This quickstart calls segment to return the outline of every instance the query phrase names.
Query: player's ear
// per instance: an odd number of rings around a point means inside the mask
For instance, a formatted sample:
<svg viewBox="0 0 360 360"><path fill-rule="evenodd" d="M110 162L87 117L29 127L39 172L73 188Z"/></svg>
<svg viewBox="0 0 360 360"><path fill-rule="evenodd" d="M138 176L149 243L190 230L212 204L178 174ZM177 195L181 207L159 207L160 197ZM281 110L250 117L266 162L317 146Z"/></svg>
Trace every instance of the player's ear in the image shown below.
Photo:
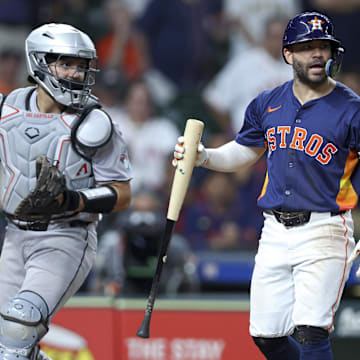
<svg viewBox="0 0 360 360"><path fill-rule="evenodd" d="M283 55L285 62L291 65L292 65L293 61L292 63L292 51L288 48L283 48Z"/></svg>

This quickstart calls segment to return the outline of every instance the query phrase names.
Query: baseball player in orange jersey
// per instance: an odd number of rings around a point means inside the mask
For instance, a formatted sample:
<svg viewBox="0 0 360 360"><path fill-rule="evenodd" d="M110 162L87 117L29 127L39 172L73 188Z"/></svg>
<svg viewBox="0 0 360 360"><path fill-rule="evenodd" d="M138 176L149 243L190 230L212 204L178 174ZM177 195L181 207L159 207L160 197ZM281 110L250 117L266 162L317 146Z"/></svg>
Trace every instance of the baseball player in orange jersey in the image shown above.
<svg viewBox="0 0 360 360"><path fill-rule="evenodd" d="M129 181L131 177L126 145L119 130L115 127L107 114L102 110L97 98L91 92L95 73L96 51L92 41L86 34L69 25L61 24L46 24L32 31L25 41L25 53L28 71L34 86L17 89L6 96L1 94L0 149L0 162L1 180L0 195L2 208L8 220L8 226L0 260L0 360L41 360L49 358L39 350L38 342L47 332L49 323L54 314L79 288L87 276L94 261L97 245L96 225L100 214L125 210L129 205L131 197Z"/></svg>
<svg viewBox="0 0 360 360"><path fill-rule="evenodd" d="M248 105L243 126L234 140L215 149L199 147L197 165L223 172L237 171L255 162L262 154L267 153L267 175L257 203L263 210L265 220L259 244L251 283L250 302L250 333L256 344L267 359L276 360L329 360L333 358L328 333L333 330L334 318L351 266L350 255L354 248L352 210L358 204L360 133L360 98L347 87L333 79L340 66L343 50L339 40L335 38L333 26L328 16L314 12L305 12L292 18L285 29L283 41L283 58L293 69L294 79L276 88L262 92ZM187 148L181 138L175 148L174 166ZM291 336L295 331L297 341Z"/></svg>

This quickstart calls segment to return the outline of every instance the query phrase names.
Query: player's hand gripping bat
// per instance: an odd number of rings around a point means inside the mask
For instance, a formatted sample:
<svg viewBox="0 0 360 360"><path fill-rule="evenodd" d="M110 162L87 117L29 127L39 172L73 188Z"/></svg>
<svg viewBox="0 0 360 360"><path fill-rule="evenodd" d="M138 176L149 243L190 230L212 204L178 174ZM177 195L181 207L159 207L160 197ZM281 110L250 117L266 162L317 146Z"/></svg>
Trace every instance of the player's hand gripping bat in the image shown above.
<svg viewBox="0 0 360 360"><path fill-rule="evenodd" d="M153 309L158 290L161 273L163 265L166 261L167 251L175 224L178 218L188 188L195 162L198 147L204 126L203 122L193 119L187 119L184 135L184 146L185 150L183 159L179 160L175 172L172 185L168 208L166 224L161 243L156 270L153 278L150 293L148 297L145 313L142 323L136 334L140 337L145 338L149 337L150 322Z"/></svg>

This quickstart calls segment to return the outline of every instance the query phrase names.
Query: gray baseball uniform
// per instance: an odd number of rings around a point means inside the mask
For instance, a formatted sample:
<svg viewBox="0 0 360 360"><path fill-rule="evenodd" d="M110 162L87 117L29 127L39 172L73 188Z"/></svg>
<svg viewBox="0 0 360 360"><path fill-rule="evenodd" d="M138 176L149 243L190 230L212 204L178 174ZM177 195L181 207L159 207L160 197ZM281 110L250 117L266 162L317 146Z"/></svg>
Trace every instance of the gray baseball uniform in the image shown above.
<svg viewBox="0 0 360 360"><path fill-rule="evenodd" d="M131 177L126 146L118 129L114 127L110 141L97 150L90 161L80 156L71 145L71 129L78 116L71 114L43 114L39 112L36 103L37 92L30 88L16 89L16 96L10 94L3 105L0 126L0 137L1 201L4 212L11 218L14 210L23 197L27 195L35 185L35 159L42 154L53 160L66 175L68 187L77 190L104 183L110 183L116 181L128 181ZM12 219L9 223L0 261L0 307L18 294L27 291L35 293L41 297L46 305L49 318L78 290L88 274L94 261L97 246L96 225L99 215L83 213L74 216L52 220L46 231L21 230L17 227L22 223Z"/></svg>
<svg viewBox="0 0 360 360"><path fill-rule="evenodd" d="M79 288L89 272L94 261L97 243L96 228L100 213L128 208L131 197L129 183L131 174L126 145L119 130L113 125L109 116L102 110L97 98L92 93L92 88L95 83L95 75L98 71L96 50L93 42L88 35L68 24L50 23L34 29L25 40L25 58L30 81L38 86L14 90L6 98L0 93L0 195L1 207L9 222L0 259L0 360L41 360L48 358L39 351L39 341L46 334L51 317Z"/></svg>

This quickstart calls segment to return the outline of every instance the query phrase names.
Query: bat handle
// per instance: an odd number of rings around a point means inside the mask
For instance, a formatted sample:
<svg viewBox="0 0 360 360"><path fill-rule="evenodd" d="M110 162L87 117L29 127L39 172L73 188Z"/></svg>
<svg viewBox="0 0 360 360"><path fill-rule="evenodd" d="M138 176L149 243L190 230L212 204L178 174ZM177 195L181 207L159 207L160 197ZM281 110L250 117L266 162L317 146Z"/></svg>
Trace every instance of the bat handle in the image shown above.
<svg viewBox="0 0 360 360"><path fill-rule="evenodd" d="M144 317L141 325L136 334L140 337L145 338L150 337L149 332L151 317L153 309L157 295L160 283L160 279L164 262L166 261L166 255L167 251L170 241L173 230L176 223L174 220L167 219L166 225L161 244L157 265L151 287L150 292L147 303Z"/></svg>

